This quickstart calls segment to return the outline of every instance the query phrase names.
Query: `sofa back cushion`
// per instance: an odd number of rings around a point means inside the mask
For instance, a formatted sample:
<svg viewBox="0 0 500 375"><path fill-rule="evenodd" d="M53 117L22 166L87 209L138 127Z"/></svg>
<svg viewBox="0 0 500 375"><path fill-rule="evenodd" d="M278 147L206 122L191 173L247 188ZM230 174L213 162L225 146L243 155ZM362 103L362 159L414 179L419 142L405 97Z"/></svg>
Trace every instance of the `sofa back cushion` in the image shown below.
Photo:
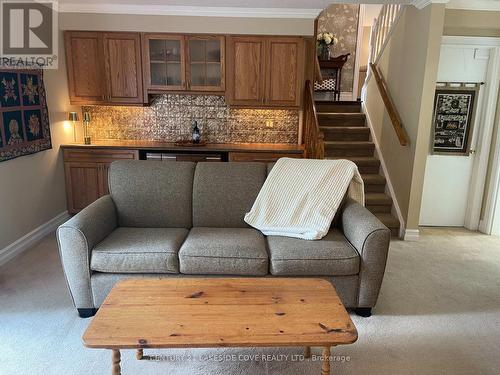
<svg viewBox="0 0 500 375"><path fill-rule="evenodd" d="M235 162L221 163L201 162L196 165L193 186L193 227L221 227L234 228L249 227L244 221L244 215L249 212L265 180L267 172L267 167L265 163L239 163Z"/></svg>
<svg viewBox="0 0 500 375"><path fill-rule="evenodd" d="M192 224L192 192L195 163L189 162L134 161L118 161L111 164L109 172L109 188L111 196L116 206L118 217L118 225L125 227L167 227L190 228Z"/></svg>

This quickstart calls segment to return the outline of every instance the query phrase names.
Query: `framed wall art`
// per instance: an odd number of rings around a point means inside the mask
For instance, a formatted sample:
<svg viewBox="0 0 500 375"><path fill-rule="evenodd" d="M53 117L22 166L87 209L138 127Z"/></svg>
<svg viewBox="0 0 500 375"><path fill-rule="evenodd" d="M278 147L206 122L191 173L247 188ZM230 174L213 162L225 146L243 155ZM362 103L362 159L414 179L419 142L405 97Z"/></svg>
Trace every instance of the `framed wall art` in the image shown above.
<svg viewBox="0 0 500 375"><path fill-rule="evenodd" d="M26 155L35 153L52 148L49 119L42 70L10 70L0 69L0 162Z"/></svg>
<svg viewBox="0 0 500 375"><path fill-rule="evenodd" d="M472 139L472 135L475 115L475 110L480 84L444 84L437 88L435 94L433 124L433 135L432 154L439 154L469 155L470 144Z"/></svg>

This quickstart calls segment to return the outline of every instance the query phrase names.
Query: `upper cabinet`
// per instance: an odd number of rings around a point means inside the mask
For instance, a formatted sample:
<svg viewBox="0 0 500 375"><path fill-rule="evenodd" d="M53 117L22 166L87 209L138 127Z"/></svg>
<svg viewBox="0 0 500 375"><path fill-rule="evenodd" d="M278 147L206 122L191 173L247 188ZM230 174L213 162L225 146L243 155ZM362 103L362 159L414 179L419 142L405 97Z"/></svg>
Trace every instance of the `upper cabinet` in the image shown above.
<svg viewBox="0 0 500 375"><path fill-rule="evenodd" d="M229 104L238 105L263 105L265 100L265 69L266 39L261 37L229 37L227 42L228 52L228 84L226 98Z"/></svg>
<svg viewBox="0 0 500 375"><path fill-rule="evenodd" d="M188 36L186 39L186 47L187 67L186 72L188 89L195 91L224 91L225 87L225 68L224 64L225 58L225 38L221 36Z"/></svg>
<svg viewBox="0 0 500 375"><path fill-rule="evenodd" d="M160 34L147 34L143 36L144 77L145 87L148 90L186 90L185 69L185 45L184 37L180 35Z"/></svg>
<svg viewBox="0 0 500 375"><path fill-rule="evenodd" d="M189 36L166 34L145 34L143 38L144 50L143 56L144 60L144 79L146 92L152 93L169 91L220 92L225 90L225 77L224 56L225 38L221 36Z"/></svg>
<svg viewBox="0 0 500 375"><path fill-rule="evenodd" d="M226 100L230 105L251 106L277 106L282 107L299 106L304 66L304 42L302 38L296 37L248 37L238 36L236 37L228 37L227 44L227 51L228 79L226 95Z"/></svg>
<svg viewBox="0 0 500 375"><path fill-rule="evenodd" d="M142 80L141 42L139 33L122 33L82 32L66 31L65 36L66 57L68 74L69 94L71 104L115 104L132 105L142 104L144 100Z"/></svg>
<svg viewBox="0 0 500 375"><path fill-rule="evenodd" d="M106 88L104 82L104 67L102 63L101 35L97 32L71 32L67 31L65 34L65 44L67 67L70 100L72 104L86 103L90 104L104 102Z"/></svg>
<svg viewBox="0 0 500 375"><path fill-rule="evenodd" d="M75 31L65 31L65 42L70 98L71 103L77 105L99 104L104 105L140 105L148 103L148 95L168 92L225 94L227 103L232 106L251 107L299 107L304 79L305 49L304 39L300 37L264 36L183 35L179 34Z"/></svg>
<svg viewBox="0 0 500 375"><path fill-rule="evenodd" d="M104 55L107 90L107 100L112 103L133 104L139 104L143 103L142 69L141 52L141 42L139 33L104 33L103 37Z"/></svg>

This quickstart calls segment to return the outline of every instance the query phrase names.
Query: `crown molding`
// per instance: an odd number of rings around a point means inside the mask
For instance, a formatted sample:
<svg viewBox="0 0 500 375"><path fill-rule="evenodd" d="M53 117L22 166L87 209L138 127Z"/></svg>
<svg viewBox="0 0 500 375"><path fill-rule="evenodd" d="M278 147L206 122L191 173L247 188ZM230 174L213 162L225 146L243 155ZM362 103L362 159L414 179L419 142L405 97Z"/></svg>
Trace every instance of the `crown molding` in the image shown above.
<svg viewBox="0 0 500 375"><path fill-rule="evenodd" d="M468 0L450 0L446 7L448 9L474 10L483 11L500 11L500 1L484 0L476 0L472 1Z"/></svg>
<svg viewBox="0 0 500 375"><path fill-rule="evenodd" d="M451 0L414 0L410 3L414 6L419 9L422 9L431 4L435 4L436 3L441 4L445 4L449 2Z"/></svg>
<svg viewBox="0 0 500 375"><path fill-rule="evenodd" d="M255 8L233 7L207 7L185 6L151 5L116 4L94 3L90 4L80 3L59 3L59 13L93 13L116 14L145 15L197 16L214 17L261 18L282 18L315 19L323 9L276 8Z"/></svg>

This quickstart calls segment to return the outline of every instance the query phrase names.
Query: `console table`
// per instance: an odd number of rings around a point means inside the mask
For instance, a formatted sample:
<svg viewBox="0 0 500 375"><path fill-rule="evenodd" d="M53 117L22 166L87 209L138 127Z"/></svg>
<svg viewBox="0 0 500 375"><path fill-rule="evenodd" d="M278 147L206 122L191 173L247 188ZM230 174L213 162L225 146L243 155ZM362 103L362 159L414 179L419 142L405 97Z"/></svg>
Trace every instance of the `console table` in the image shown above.
<svg viewBox="0 0 500 375"><path fill-rule="evenodd" d="M350 55L350 53L326 60L319 60L319 64L321 72L323 79L322 83L315 82L315 91L322 92L333 92L335 101L340 101L341 83L342 73L342 69L344 65L347 61Z"/></svg>

